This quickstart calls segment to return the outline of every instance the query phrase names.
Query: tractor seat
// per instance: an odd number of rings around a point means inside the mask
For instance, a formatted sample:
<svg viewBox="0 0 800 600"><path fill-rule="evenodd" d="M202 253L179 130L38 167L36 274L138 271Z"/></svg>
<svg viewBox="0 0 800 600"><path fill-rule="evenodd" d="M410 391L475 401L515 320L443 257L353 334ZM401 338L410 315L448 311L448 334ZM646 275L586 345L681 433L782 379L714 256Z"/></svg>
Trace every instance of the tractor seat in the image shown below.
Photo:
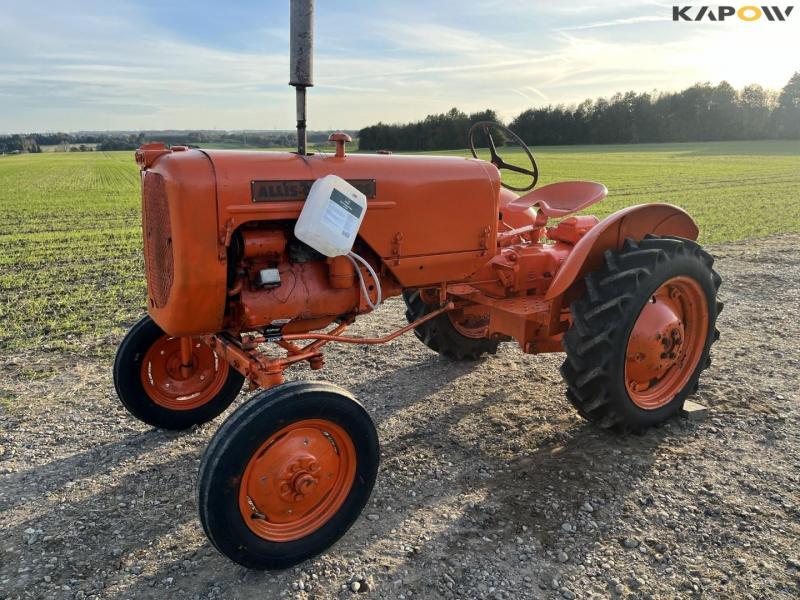
<svg viewBox="0 0 800 600"><path fill-rule="evenodd" d="M602 200L607 196L608 190L604 185L595 182L581 181L568 181L550 184L531 191L513 200L505 206L505 210L513 212L521 212L535 206L548 218L561 217L581 210Z"/></svg>

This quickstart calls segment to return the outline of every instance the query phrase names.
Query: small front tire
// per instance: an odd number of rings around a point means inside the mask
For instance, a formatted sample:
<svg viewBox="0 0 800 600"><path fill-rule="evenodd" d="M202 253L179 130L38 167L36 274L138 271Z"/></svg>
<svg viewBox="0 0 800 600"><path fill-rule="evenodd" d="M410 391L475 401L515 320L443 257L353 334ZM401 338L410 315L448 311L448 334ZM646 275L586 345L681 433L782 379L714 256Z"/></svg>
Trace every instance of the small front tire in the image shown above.
<svg viewBox="0 0 800 600"><path fill-rule="evenodd" d="M256 569L285 569L323 552L347 532L367 503L376 479L380 454L377 433L369 414L353 396L337 386L322 382L291 382L262 391L232 414L215 434L203 456L198 479L198 505L201 523L211 543L225 556L246 567Z"/></svg>
<svg viewBox="0 0 800 600"><path fill-rule="evenodd" d="M172 430L182 430L210 421L226 410L239 394L245 378L229 366L227 362L199 338L192 338L193 367L188 375L180 374L180 338L168 336L149 316L145 316L130 329L117 350L113 370L114 385L121 403L134 417L157 428Z"/></svg>

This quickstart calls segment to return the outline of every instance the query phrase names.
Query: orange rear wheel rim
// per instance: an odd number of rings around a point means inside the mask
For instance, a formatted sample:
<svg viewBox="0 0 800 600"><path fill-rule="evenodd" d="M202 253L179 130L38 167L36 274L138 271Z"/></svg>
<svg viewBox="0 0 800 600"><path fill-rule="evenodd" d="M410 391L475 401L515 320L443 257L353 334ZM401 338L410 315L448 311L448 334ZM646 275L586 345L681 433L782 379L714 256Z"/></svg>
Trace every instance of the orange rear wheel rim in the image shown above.
<svg viewBox="0 0 800 600"><path fill-rule="evenodd" d="M223 360L206 344L198 338L192 338L191 350L192 364L187 373L181 371L181 338L163 335L148 349L143 360L140 374L142 383L147 394L156 404L171 410L189 410L197 408L212 400L221 390L227 378L229 366L227 362Z"/></svg>
<svg viewBox="0 0 800 600"><path fill-rule="evenodd" d="M240 482L239 508L244 521L251 531L265 540L276 542L286 542L302 538L321 528L337 513L348 496L353 485L356 469L356 451L350 435L336 423L323 419L306 419L288 425L269 437L250 458Z"/></svg>
<svg viewBox="0 0 800 600"><path fill-rule="evenodd" d="M627 344L625 359L625 382L628 394L635 405L646 410L654 410L666 405L687 385L698 364L704 349L708 331L709 317L707 301L703 289L695 279L685 276L678 276L665 281L654 293L642 309L635 323Z"/></svg>
<svg viewBox="0 0 800 600"><path fill-rule="evenodd" d="M473 339L483 339L488 337L489 325L489 315L485 311L485 307L477 306L468 306L452 311L446 313L453 326L457 332L465 337Z"/></svg>

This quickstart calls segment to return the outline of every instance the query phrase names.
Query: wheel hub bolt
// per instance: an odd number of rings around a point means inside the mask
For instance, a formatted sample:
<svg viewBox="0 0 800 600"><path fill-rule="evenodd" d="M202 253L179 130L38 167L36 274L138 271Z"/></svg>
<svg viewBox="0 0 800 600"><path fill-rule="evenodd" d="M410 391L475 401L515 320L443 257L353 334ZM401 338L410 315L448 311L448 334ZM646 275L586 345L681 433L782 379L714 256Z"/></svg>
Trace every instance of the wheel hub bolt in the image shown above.
<svg viewBox="0 0 800 600"><path fill-rule="evenodd" d="M296 460L287 466L281 479L283 481L280 487L280 494L283 499L289 502L296 502L303 499L307 495L313 492L317 486L319 481L315 474L320 470L318 463L312 457L308 456L301 459Z"/></svg>
<svg viewBox="0 0 800 600"><path fill-rule="evenodd" d="M309 473L302 473L296 477L293 483L293 487L296 494L303 495L311 491L317 484L317 480Z"/></svg>

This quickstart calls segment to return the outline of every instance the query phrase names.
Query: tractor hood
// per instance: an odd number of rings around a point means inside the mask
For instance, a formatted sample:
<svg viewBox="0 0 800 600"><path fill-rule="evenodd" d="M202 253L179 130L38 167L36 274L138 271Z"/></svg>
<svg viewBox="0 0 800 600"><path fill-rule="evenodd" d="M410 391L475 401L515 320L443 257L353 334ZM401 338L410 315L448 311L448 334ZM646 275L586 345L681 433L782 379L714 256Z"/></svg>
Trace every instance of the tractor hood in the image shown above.
<svg viewBox="0 0 800 600"><path fill-rule="evenodd" d="M325 154L302 156L291 153L222 151L209 150L204 152L212 162L216 176L220 224L233 217L235 227L244 221L282 218L296 219L310 187L316 179L329 174L338 175L359 188L368 197L368 207L360 236L382 257L440 254L480 250L490 246L497 222L500 177L496 167L484 161L455 157L353 154L341 157ZM397 237L401 240L398 254Z"/></svg>
<svg viewBox="0 0 800 600"><path fill-rule="evenodd" d="M171 335L220 330L225 302L227 251L237 229L246 223L293 222L299 217L312 182L325 175L335 174L349 181L367 195L367 210L358 235L380 258L402 287L419 287L467 277L483 266L496 245L501 178L495 166L481 160L454 157L353 154L344 156L321 154L303 156L284 152L202 150L148 143L137 152L137 161L142 169L144 238L150 314Z"/></svg>

